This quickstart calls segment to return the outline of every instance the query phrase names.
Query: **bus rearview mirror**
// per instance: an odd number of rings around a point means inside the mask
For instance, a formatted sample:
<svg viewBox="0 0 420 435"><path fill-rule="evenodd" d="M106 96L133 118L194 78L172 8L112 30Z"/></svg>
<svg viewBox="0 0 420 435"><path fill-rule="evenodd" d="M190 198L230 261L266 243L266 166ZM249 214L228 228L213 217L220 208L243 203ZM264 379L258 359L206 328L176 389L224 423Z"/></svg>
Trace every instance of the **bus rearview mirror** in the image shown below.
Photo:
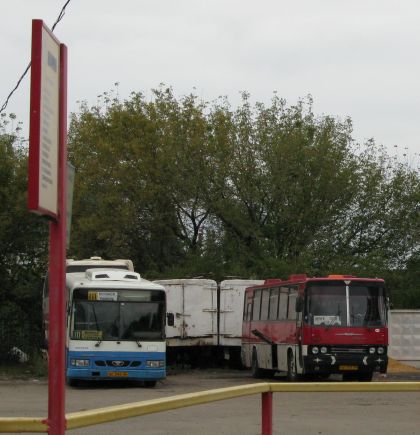
<svg viewBox="0 0 420 435"><path fill-rule="evenodd" d="M174 314L172 313L167 313L167 325L170 326L174 326Z"/></svg>
<svg viewBox="0 0 420 435"><path fill-rule="evenodd" d="M299 295L296 299L296 301L295 308L296 312L302 312L303 306L303 298L300 296Z"/></svg>

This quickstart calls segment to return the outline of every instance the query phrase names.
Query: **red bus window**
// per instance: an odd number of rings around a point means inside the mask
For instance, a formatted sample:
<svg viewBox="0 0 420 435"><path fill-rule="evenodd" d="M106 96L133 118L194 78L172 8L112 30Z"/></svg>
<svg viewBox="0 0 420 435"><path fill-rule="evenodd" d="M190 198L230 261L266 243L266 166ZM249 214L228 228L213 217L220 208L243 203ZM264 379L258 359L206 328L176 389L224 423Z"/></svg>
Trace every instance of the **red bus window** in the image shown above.
<svg viewBox="0 0 420 435"><path fill-rule="evenodd" d="M261 290L256 290L254 294L253 308L252 319L255 320L259 320L260 318L261 298Z"/></svg>
<svg viewBox="0 0 420 435"><path fill-rule="evenodd" d="M261 308L261 312L260 319L263 320L267 320L269 312L268 313L269 308L270 294L270 289L264 289L262 292Z"/></svg>
<svg viewBox="0 0 420 435"><path fill-rule="evenodd" d="M355 326L383 326L386 322L386 309L385 298L383 294L383 289L377 287L354 283L349 290L349 303L350 325Z"/></svg>
<svg viewBox="0 0 420 435"><path fill-rule="evenodd" d="M288 288L283 286L280 290L279 307L278 314L278 318L279 320L283 320L287 318L288 300Z"/></svg>
<svg viewBox="0 0 420 435"><path fill-rule="evenodd" d="M271 290L270 296L269 313L269 319L272 320L276 320L277 318L278 312L279 292L279 288L274 288L272 289Z"/></svg>
<svg viewBox="0 0 420 435"><path fill-rule="evenodd" d="M288 319L291 320L295 320L296 318L296 307L297 289L295 288L291 288L290 291L288 303Z"/></svg>
<svg viewBox="0 0 420 435"><path fill-rule="evenodd" d="M248 322L252 320L251 318L252 316L252 301L247 298L247 295L245 295L244 308L243 321L244 321Z"/></svg>
<svg viewBox="0 0 420 435"><path fill-rule="evenodd" d="M244 301L243 308L244 306L243 313L243 319L244 321L248 320L249 314L249 308L248 297L246 293L244 295Z"/></svg>

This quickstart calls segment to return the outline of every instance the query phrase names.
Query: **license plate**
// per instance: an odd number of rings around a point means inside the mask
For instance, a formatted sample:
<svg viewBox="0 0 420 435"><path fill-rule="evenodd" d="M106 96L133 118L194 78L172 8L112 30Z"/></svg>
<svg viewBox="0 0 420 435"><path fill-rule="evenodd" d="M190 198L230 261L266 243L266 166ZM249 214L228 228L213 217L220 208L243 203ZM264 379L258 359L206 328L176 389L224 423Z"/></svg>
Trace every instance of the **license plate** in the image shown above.
<svg viewBox="0 0 420 435"><path fill-rule="evenodd" d="M356 365L340 365L339 368L339 370L346 371L356 371L358 370L358 366Z"/></svg>
<svg viewBox="0 0 420 435"><path fill-rule="evenodd" d="M128 372L108 372L108 376L111 377L128 377Z"/></svg>

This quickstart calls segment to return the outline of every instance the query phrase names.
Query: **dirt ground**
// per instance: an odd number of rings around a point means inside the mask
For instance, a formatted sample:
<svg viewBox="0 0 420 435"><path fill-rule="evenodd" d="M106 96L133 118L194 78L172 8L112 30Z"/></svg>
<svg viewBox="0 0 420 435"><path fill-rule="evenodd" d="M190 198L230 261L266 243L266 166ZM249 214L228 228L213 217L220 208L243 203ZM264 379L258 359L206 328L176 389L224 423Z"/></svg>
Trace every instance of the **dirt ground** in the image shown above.
<svg viewBox="0 0 420 435"><path fill-rule="evenodd" d="M420 369L418 369L409 365L400 362L391 358L389 358L388 365L388 373L392 374L395 373L414 373L419 372L420 374Z"/></svg>

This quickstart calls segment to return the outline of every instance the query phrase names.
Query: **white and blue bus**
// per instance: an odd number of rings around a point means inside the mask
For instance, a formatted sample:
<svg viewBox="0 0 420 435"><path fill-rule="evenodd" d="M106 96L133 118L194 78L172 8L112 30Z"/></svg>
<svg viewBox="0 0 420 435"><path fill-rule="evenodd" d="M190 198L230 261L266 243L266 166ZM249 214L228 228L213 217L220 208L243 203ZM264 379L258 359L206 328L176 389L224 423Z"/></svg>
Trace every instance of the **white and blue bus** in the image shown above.
<svg viewBox="0 0 420 435"><path fill-rule="evenodd" d="M164 287L141 278L139 274L130 270L107 268L94 268L80 272L66 273L67 298L67 356L66 379L70 386L78 380L104 380L120 379L144 381L145 386L154 387L158 380L166 377L166 349L165 336L166 300Z"/></svg>

